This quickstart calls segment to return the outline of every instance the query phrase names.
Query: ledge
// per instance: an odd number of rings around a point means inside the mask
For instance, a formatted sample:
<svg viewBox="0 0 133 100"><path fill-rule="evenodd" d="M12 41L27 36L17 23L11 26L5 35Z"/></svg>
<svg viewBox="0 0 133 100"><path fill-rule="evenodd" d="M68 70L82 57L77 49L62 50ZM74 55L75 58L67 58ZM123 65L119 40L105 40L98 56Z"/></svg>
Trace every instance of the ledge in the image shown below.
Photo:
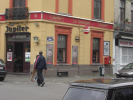
<svg viewBox="0 0 133 100"><path fill-rule="evenodd" d="M103 64L101 63L92 63L92 65L99 65L99 66Z"/></svg>
<svg viewBox="0 0 133 100"><path fill-rule="evenodd" d="M9 23L14 23L23 22L24 23L28 21L28 19L24 20L7 20L4 22Z"/></svg>
<svg viewBox="0 0 133 100"><path fill-rule="evenodd" d="M65 63L58 63L56 64L60 66L67 65L69 66L69 64Z"/></svg>

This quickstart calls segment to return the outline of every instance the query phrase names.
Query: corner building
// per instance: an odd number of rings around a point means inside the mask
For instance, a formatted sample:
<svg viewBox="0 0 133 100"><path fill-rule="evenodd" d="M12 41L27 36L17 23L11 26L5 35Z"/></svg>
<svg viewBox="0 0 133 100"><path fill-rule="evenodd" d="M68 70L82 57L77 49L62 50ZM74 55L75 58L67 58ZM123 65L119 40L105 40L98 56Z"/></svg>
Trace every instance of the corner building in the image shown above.
<svg viewBox="0 0 133 100"><path fill-rule="evenodd" d="M36 0L1 0L0 3L0 58L6 62L8 71L10 73L31 73L34 65L34 61L40 50L42 50L45 57L46 57L48 70L45 76L64 76L85 75L93 75L99 73L98 67L105 64L105 74L111 74L112 70L111 66L113 53L113 33L114 11L114 0ZM87 27L91 28L89 34L84 34L84 29ZM109 56L111 58L108 60Z"/></svg>

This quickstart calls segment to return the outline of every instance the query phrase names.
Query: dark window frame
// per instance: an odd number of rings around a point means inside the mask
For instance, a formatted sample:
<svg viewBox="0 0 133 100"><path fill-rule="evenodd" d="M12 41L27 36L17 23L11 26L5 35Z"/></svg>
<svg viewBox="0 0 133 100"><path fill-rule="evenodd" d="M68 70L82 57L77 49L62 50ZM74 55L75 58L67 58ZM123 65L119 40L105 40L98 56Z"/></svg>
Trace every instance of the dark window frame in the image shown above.
<svg viewBox="0 0 133 100"><path fill-rule="evenodd" d="M100 39L98 38L93 38L93 40L96 39L98 39L98 49L93 49L92 56L92 63L99 63L99 58L100 46ZM96 62L97 61L93 61L94 56L93 55L94 52L98 52L98 61Z"/></svg>
<svg viewBox="0 0 133 100"><path fill-rule="evenodd" d="M102 3L101 3L101 0L94 0L94 19L101 19L101 5ZM100 3L100 8L99 9L100 9L100 12L99 12L100 13L100 18L98 17L98 12L97 12L98 10L95 12L95 3L97 5ZM98 6L96 6L96 9L98 9ZM96 14L96 15L95 15ZM95 17L96 16L96 17Z"/></svg>
<svg viewBox="0 0 133 100"><path fill-rule="evenodd" d="M26 7L26 0L13 0L13 7L15 7L16 9L17 5L16 7L15 2L19 1L18 2L18 4L16 4L20 6L18 7Z"/></svg>
<svg viewBox="0 0 133 100"><path fill-rule="evenodd" d="M57 42L57 57L58 57L58 49L62 49L62 50L65 49L65 62L58 62L58 58L57 58L57 64L59 64L59 63L66 63L67 62L66 60L67 60L67 35L63 35L63 34L58 34L58 36L65 36L66 39L66 47L65 48L58 48L58 42ZM58 39L58 38L57 38ZM57 41L58 41L58 40Z"/></svg>
<svg viewBox="0 0 133 100"><path fill-rule="evenodd" d="M125 0L121 0L120 2L124 2L124 7L120 7L120 21L123 22L125 18L125 4ZM122 15L124 15L124 18L122 18ZM122 14L122 10L124 13L124 14Z"/></svg>

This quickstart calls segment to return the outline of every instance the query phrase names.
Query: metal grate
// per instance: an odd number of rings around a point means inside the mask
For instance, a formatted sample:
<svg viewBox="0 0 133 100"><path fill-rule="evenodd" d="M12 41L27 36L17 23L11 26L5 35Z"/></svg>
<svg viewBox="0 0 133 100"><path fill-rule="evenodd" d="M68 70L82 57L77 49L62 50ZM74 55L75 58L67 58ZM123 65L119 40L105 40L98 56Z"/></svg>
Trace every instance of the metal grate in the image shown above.
<svg viewBox="0 0 133 100"><path fill-rule="evenodd" d="M57 76L60 77L68 77L68 72L57 72Z"/></svg>
<svg viewBox="0 0 133 100"><path fill-rule="evenodd" d="M5 14L5 20L19 20L28 19L29 16L28 7L20 7L18 8L10 8L6 9Z"/></svg>

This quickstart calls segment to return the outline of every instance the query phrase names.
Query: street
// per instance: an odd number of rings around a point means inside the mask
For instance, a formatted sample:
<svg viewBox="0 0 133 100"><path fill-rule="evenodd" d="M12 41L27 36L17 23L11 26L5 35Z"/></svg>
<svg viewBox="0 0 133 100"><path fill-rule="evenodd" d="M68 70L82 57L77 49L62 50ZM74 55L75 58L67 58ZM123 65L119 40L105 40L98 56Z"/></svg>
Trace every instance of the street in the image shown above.
<svg viewBox="0 0 133 100"><path fill-rule="evenodd" d="M7 74L7 75L4 81L2 82L0 82L0 100L62 100L62 99L68 88L70 83L71 83L78 80L89 79L93 78L97 78L100 76L82 76L64 77L45 77L45 83L46 83L43 87L37 86L37 85L36 81L32 82L30 81L31 77L30 75L21 75L15 74L17 75L11 74ZM115 76L113 76L107 75L103 77L106 78L115 78Z"/></svg>
<svg viewBox="0 0 133 100"><path fill-rule="evenodd" d="M21 82L23 83L19 82L0 82L0 100L62 100L63 97L69 85L68 84L56 83L46 83L44 86L44 87L37 86L36 82Z"/></svg>

